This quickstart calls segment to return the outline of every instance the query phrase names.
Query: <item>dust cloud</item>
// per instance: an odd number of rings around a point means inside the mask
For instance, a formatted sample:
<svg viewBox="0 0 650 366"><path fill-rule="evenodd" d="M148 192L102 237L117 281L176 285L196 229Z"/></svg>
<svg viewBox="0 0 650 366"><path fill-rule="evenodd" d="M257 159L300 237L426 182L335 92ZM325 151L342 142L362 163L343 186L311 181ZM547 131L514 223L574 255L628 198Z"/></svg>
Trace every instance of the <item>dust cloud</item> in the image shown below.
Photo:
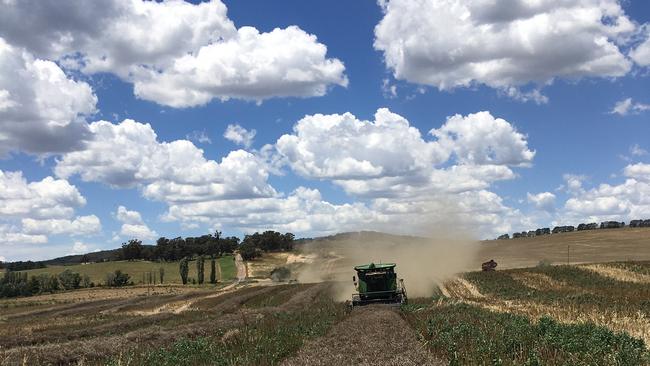
<svg viewBox="0 0 650 366"><path fill-rule="evenodd" d="M302 247L302 254L311 259L300 267L296 276L299 282L336 281L335 298L342 301L350 299L351 294L355 291L352 278L356 273L353 266L370 263L396 263L397 277L403 279L409 298L431 296L436 288L436 284L453 277L457 273L473 269L471 266L476 263L475 259L478 253L478 241L467 225L460 224L460 220L440 219L427 225L429 229L426 234L420 237L392 235L375 232L362 232L337 235L330 238L312 242Z"/></svg>

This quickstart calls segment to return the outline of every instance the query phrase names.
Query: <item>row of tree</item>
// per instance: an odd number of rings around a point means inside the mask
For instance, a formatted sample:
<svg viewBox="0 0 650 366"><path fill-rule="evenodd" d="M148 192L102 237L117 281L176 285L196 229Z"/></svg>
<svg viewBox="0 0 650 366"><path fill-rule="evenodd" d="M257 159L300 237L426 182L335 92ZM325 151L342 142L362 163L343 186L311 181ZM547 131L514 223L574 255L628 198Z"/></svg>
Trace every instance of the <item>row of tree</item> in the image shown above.
<svg viewBox="0 0 650 366"><path fill-rule="evenodd" d="M28 278L28 274L25 272L6 271L0 281L0 297L6 297L29 296L44 293L52 293L61 290L67 290L76 289L82 287L92 287L94 285L88 276L82 276L78 273L66 270L57 275L41 274L32 276Z"/></svg>
<svg viewBox="0 0 650 366"><path fill-rule="evenodd" d="M93 283L88 275L83 276L76 272L67 269L57 275L52 275L45 273L29 276L26 272L10 271L6 271L0 280L0 298L8 298L22 296L29 296L47 293L53 293L64 290L74 290L74 289L95 287L95 283ZM111 287L118 287L131 284L129 275L118 270L114 272L107 274L105 285Z"/></svg>
<svg viewBox="0 0 650 366"><path fill-rule="evenodd" d="M185 238L179 237L171 239L163 237L158 239L155 246L145 246L139 239L134 239L122 244L121 259L128 260L153 260L176 261L186 257L200 256L203 255L218 257L228 253L232 253L239 245L239 238L235 237L222 237L220 232L218 231L213 234L204 235L199 237L189 237Z"/></svg>
<svg viewBox="0 0 650 366"><path fill-rule="evenodd" d="M5 269L8 271L20 271L34 269L45 268L45 264L43 262L25 261L21 261L2 263L4 262L0 261L0 269Z"/></svg>
<svg viewBox="0 0 650 366"><path fill-rule="evenodd" d="M205 263L206 257L202 255L197 258L196 262L197 272L197 277L196 282L199 284L203 284L205 281ZM189 260L187 257L180 260L179 265L179 271L181 278L182 283L186 284L190 281L188 277L189 271ZM216 259L213 257L211 257L210 262L210 272L209 283L216 284L217 282Z"/></svg>
<svg viewBox="0 0 650 366"><path fill-rule="evenodd" d="M144 246L140 240L134 239L122 244L121 258L125 260L154 260L175 261L187 258L203 256L218 257L238 250L246 261L258 257L264 252L289 251L293 249L295 236L291 233L284 234L274 231L268 231L246 235L241 243L237 237L222 237L220 231L198 237L176 238L170 239L162 237L157 240L156 247Z"/></svg>

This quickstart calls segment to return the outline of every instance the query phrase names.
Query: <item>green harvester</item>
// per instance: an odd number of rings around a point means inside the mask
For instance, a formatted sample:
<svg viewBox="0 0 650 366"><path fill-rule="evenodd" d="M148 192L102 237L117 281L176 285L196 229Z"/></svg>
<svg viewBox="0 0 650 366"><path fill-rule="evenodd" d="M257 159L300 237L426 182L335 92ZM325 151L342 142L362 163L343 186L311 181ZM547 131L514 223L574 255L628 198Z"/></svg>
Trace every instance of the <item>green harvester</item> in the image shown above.
<svg viewBox="0 0 650 366"><path fill-rule="evenodd" d="M371 263L366 265L362 265L354 267L357 273L353 280L357 293L352 294L352 306L360 306L377 303L399 305L407 303L407 297L406 290L404 286L403 279L398 280L395 271L396 263L383 263L379 264Z"/></svg>

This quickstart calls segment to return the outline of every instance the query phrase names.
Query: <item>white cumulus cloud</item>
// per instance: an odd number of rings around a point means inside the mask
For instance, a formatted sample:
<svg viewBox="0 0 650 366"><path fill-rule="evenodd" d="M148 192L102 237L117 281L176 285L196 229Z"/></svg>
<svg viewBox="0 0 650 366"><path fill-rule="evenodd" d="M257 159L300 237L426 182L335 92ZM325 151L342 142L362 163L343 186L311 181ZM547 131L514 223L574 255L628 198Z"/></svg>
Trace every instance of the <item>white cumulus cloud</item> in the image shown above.
<svg viewBox="0 0 650 366"><path fill-rule="evenodd" d="M143 222L142 218L139 212L135 211L130 211L125 207L120 205L117 210L116 215L117 220L123 223L128 224L142 224Z"/></svg>
<svg viewBox="0 0 650 366"><path fill-rule="evenodd" d="M18 231L14 228L9 227L0 225L0 241L2 245L3 250L8 250L7 246L29 244L27 245L38 244L44 244L48 242L48 237L45 235L36 235L26 234Z"/></svg>
<svg viewBox="0 0 650 366"><path fill-rule="evenodd" d="M295 25L284 29L277 28L268 33L259 33L254 27L241 27L234 38L202 47L194 54L184 56L175 60L172 66L160 72L151 72L142 76L134 81L134 92L138 97L174 107L188 107L206 104L215 98L225 100L232 98L260 101L274 97L307 97L324 95L330 85L347 86L348 81L344 74L345 66L337 59L326 59L327 48L322 44L317 42L316 37L308 34Z"/></svg>
<svg viewBox="0 0 650 366"><path fill-rule="evenodd" d="M80 216L74 216L76 209L85 205L86 200L75 187L65 180L47 177L39 181L28 182L20 171L14 172L5 172L0 169L0 249L4 245L33 244L43 244L48 242L48 237L52 235L84 236L95 234L101 231L101 224L99 218L94 215Z"/></svg>
<svg viewBox="0 0 650 366"><path fill-rule="evenodd" d="M537 1L515 0L504 1L484 0L437 0L425 1L391 0L381 2L385 15L375 28L375 48L383 53L385 63L396 78L445 90L482 84L502 90L516 98L544 102L546 98L538 94L523 94L513 89L531 83L541 86L559 78L574 80L585 77L617 77L626 75L633 64L621 51L620 45L637 27L625 14L617 0L547 0Z"/></svg>
<svg viewBox="0 0 650 366"><path fill-rule="evenodd" d="M536 153L528 148L525 136L517 131L509 122L503 119L493 117L487 110L465 116L457 115L450 117L442 127L438 129L431 130L430 133L438 138L440 144L446 149L455 153L459 161L463 163L483 165L488 164L519 166L528 166Z"/></svg>
<svg viewBox="0 0 650 366"><path fill-rule="evenodd" d="M90 250L89 249L88 245L83 243L84 242L76 241L75 241L72 248L71 253L72 254L84 254L88 252Z"/></svg>
<svg viewBox="0 0 650 366"><path fill-rule="evenodd" d="M644 31L645 40L641 43L634 49L630 52L630 56L638 65L643 66L650 66L650 26L646 24L644 27L645 33Z"/></svg>
<svg viewBox="0 0 650 366"><path fill-rule="evenodd" d="M120 231L120 235L123 237L144 240L152 240L157 238L158 234L154 231L151 230L148 226L143 224L139 225L127 224L123 224Z"/></svg>
<svg viewBox="0 0 650 366"><path fill-rule="evenodd" d="M141 186L145 197L163 201L192 201L218 198L225 199L274 196L276 192L267 182L268 172L262 159L248 152L241 150L232 151L219 162L205 158L203 151L187 140L177 140L170 142L158 142L156 134L149 124L144 124L129 119L118 124L102 121L92 123L89 128L93 134L93 140L88 143L85 150L64 154L55 167L56 174L61 177L68 177L78 174L85 181L101 182L116 187L128 187Z"/></svg>
<svg viewBox="0 0 650 366"><path fill-rule="evenodd" d="M278 139L276 146L279 153L285 158L292 169L301 175L308 178L345 180L358 178L399 177L414 174L434 164L443 162L447 159L449 152L441 148L436 143L424 141L419 130L411 126L407 120L385 108L381 108L376 113L373 121L358 120L352 113L326 115L318 114L305 116L294 127L294 133L284 135Z"/></svg>
<svg viewBox="0 0 650 366"><path fill-rule="evenodd" d="M27 182L20 171L14 172L4 172L0 170L0 218L7 217L28 217L40 219L61 218L68 218L72 216L75 209L86 204L86 200L75 187L64 180L47 177L39 181Z"/></svg>
<svg viewBox="0 0 650 366"><path fill-rule="evenodd" d="M274 145L265 146L261 152L238 150L229 152L218 161L207 159L203 151L187 140L160 141L150 125L128 120L115 124L104 121L90 123L89 128L93 136L84 150L64 154L56 163L55 172L61 179L77 175L83 180L102 183L115 187L138 187L145 198L165 202L169 209L163 216L164 220L180 222L183 227L233 227L245 232L268 229L290 230L300 234L327 234L342 230L383 229L388 225L398 232L425 233L430 217L458 217L472 223L482 234L505 229L522 220L520 212L505 205L500 197L489 190L494 181L516 178L512 168L529 166L535 154L528 146L526 137L505 120L493 117L489 112L451 117L428 135L424 135L404 118L386 109L379 109L371 121L360 120L350 113L327 115L308 115L297 122L292 133L280 137ZM363 199L353 203L332 203L322 198L318 190L301 187L287 194L276 191L268 182L269 174L281 174L284 166L309 179L328 180L340 186L354 199ZM118 237L136 237L147 240L155 238L155 232L147 227L139 213L118 206L115 217L123 223Z"/></svg>
<svg viewBox="0 0 650 366"><path fill-rule="evenodd" d="M626 98L616 103L610 112L612 114L617 114L621 116L625 116L631 114L638 114L645 111L650 110L650 104L646 104L637 102L634 102L632 98Z"/></svg>
<svg viewBox="0 0 650 366"><path fill-rule="evenodd" d="M5 3L0 14L0 37L4 37L11 43L25 48L40 57L58 60L69 69L77 69L87 74L110 72L133 84L135 96L173 107L188 107L206 104L214 98L224 100L235 98L259 101L274 97L307 97L324 95L331 85L347 86L344 65L339 59L326 57L327 47L297 26L291 26L262 33L255 28L246 26L238 29L228 17L226 6L218 0L194 4L182 1L107 0L100 6L89 2L29 0Z"/></svg>
<svg viewBox="0 0 650 366"><path fill-rule="evenodd" d="M122 223L120 231L121 236L129 239L152 240L157 238L158 234L147 226L143 220L139 211L129 210L125 207L120 205L117 210L115 215L116 219Z"/></svg>
<svg viewBox="0 0 650 366"><path fill-rule="evenodd" d="M82 148L85 140L90 137L84 118L96 112L97 99L88 83L71 79L53 62L34 58L29 53L8 44L0 37L0 157L11 151L21 151L37 154L64 152Z"/></svg>
<svg viewBox="0 0 650 366"><path fill-rule="evenodd" d="M76 217L74 220L60 219L45 219L45 220L26 218L22 219L22 226L24 231L29 234L62 235L78 236L83 235L85 236L97 233L101 231L101 224L99 218L94 215Z"/></svg>
<svg viewBox="0 0 650 366"><path fill-rule="evenodd" d="M648 155L648 151L639 146L638 144L633 144L629 149L630 154L634 156L643 156Z"/></svg>
<svg viewBox="0 0 650 366"><path fill-rule="evenodd" d="M563 215L575 221L581 220L586 221L619 220L643 219L650 217L650 164L637 163L626 166L624 170L625 182L618 184L603 184L591 189L585 189L575 192L572 197L567 200L565 204Z"/></svg>
<svg viewBox="0 0 650 366"><path fill-rule="evenodd" d="M312 179L328 179L343 187L345 191L356 196L416 196L437 191L454 192L487 188L492 181L515 178L510 166L528 166L536 153L528 148L525 136L517 131L505 120L493 117L488 111L464 116L457 115L449 118L440 128L431 130L430 134L435 140L425 140L418 129L410 125L409 121L385 108L381 108L376 113L373 121L360 120L350 113L326 115L319 114L306 116L295 125L293 134L282 135L276 143L276 148L283 162L301 176Z"/></svg>
<svg viewBox="0 0 650 366"><path fill-rule="evenodd" d="M256 129L248 130L241 126L237 124L229 124L224 132L223 137L232 142L236 144L249 148L252 144L253 141L256 134Z"/></svg>
<svg viewBox="0 0 650 366"><path fill-rule="evenodd" d="M527 193L527 199L529 203L533 204L536 209L549 212L555 210L555 205L556 197L554 193L548 192L540 192L542 193L535 194Z"/></svg>

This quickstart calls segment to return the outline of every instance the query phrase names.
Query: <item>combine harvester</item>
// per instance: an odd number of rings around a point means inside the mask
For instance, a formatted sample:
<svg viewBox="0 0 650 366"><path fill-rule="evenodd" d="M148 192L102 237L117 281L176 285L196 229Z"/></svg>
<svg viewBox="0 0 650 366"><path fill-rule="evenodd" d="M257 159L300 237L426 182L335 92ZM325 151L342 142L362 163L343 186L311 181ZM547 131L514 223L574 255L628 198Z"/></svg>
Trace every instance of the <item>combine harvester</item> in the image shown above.
<svg viewBox="0 0 650 366"><path fill-rule="evenodd" d="M404 286L403 279L397 279L397 275L394 270L396 263L391 263L377 264L372 263L365 265L360 265L353 268L357 271L358 281L353 275L353 280L355 287L358 292L352 295L352 307L372 304L389 304L398 305L407 304L407 297L406 290Z"/></svg>

